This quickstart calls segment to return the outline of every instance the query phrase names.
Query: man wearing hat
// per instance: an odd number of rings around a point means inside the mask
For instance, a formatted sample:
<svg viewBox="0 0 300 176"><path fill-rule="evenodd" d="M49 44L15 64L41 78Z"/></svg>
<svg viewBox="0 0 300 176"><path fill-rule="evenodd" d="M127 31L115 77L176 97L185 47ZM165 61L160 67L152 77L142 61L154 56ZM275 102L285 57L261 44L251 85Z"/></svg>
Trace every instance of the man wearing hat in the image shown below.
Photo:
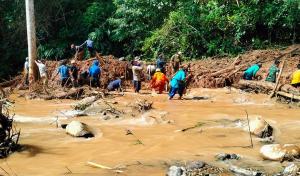
<svg viewBox="0 0 300 176"><path fill-rule="evenodd" d="M182 52L180 51L178 52L171 57L171 65L173 70L172 71L173 76L177 71L178 71L182 61Z"/></svg>
<svg viewBox="0 0 300 176"><path fill-rule="evenodd" d="M132 63L132 67L133 79L134 89L135 93L139 93L139 92L141 88L141 77L143 66L142 68L141 64L139 60L139 57L135 57L134 61Z"/></svg>
<svg viewBox="0 0 300 176"><path fill-rule="evenodd" d="M153 88L156 92L157 90L159 94L161 94L165 88L166 83L169 82L168 78L166 77L164 73L161 72L161 69L157 68L155 74L154 74L150 83L152 90Z"/></svg>

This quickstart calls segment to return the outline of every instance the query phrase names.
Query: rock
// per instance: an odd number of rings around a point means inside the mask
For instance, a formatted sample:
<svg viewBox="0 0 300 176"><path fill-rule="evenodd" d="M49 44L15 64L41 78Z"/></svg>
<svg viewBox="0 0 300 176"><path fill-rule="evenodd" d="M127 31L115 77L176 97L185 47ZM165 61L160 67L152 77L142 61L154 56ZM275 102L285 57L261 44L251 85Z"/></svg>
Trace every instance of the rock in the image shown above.
<svg viewBox="0 0 300 176"><path fill-rule="evenodd" d="M287 159L294 158L298 158L300 154L300 150L299 147L293 144L287 144L283 145L277 144L271 144L269 145L263 145L265 146L261 147L260 152L264 159L266 159L276 161L284 161L282 160L289 158Z"/></svg>
<svg viewBox="0 0 300 176"><path fill-rule="evenodd" d="M295 176L298 174L296 173L300 171L299 170L298 166L293 163L291 164L284 169L283 174L289 176Z"/></svg>
<svg viewBox="0 0 300 176"><path fill-rule="evenodd" d="M186 167L187 170L191 170L203 168L205 165L205 163L201 161L194 161L189 163L188 163Z"/></svg>
<svg viewBox="0 0 300 176"><path fill-rule="evenodd" d="M270 137L262 138L259 140L261 143L267 144L271 144L275 142L273 141L275 141L273 136Z"/></svg>
<svg viewBox="0 0 300 176"><path fill-rule="evenodd" d="M183 176L184 174L184 168L176 166L171 166L169 169L168 174L167 172L167 176Z"/></svg>
<svg viewBox="0 0 300 176"><path fill-rule="evenodd" d="M240 158L240 156L236 154L229 154L225 153L221 153L217 155L216 156L217 160L223 161L228 160L239 160Z"/></svg>
<svg viewBox="0 0 300 176"><path fill-rule="evenodd" d="M286 153L286 157L293 158L298 158L300 155L300 149L297 145L291 144L284 144L283 146L283 150L284 149Z"/></svg>
<svg viewBox="0 0 300 176"><path fill-rule="evenodd" d="M257 117L256 119L252 120L251 119L249 123L250 127L250 132L255 135L261 138L269 137L272 136L273 130L273 129L264 119Z"/></svg>
<svg viewBox="0 0 300 176"><path fill-rule="evenodd" d="M248 170L249 169L240 168L236 166L231 166L229 169L230 171L238 175L247 176L258 176L262 175L262 173L254 171Z"/></svg>
<svg viewBox="0 0 300 176"><path fill-rule="evenodd" d="M94 136L88 129L87 125L78 121L72 121L71 123L66 126L66 130L67 134L68 134L75 137L92 137Z"/></svg>
<svg viewBox="0 0 300 176"><path fill-rule="evenodd" d="M286 152L285 152L280 144L272 144L268 145L265 145L261 147L260 152L264 159L266 159L276 161L282 161L284 159Z"/></svg>
<svg viewBox="0 0 300 176"><path fill-rule="evenodd" d="M78 102L73 105L73 107L75 110L79 110L83 111L84 110L88 107L94 102L98 99L97 98L96 96L93 96L85 98Z"/></svg>

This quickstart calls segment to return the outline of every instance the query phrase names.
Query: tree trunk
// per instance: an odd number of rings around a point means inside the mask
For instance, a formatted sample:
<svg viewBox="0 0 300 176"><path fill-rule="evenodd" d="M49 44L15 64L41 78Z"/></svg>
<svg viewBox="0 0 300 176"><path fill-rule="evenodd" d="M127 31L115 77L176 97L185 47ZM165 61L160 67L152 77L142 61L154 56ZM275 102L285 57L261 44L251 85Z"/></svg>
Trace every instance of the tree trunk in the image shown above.
<svg viewBox="0 0 300 176"><path fill-rule="evenodd" d="M31 86L38 78L38 71L37 66L35 63L35 61L37 57L36 38L35 22L34 9L34 0L25 0L26 6L26 16L27 32L28 48L29 66L29 82Z"/></svg>

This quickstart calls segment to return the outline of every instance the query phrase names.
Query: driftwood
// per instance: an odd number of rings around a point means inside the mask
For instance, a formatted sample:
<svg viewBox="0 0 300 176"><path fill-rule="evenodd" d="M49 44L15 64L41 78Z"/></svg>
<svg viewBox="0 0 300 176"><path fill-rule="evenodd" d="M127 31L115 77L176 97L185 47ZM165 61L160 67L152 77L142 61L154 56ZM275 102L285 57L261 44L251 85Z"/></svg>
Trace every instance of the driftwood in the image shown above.
<svg viewBox="0 0 300 176"><path fill-rule="evenodd" d="M260 81L253 81L245 80L241 80L238 82L239 83L233 86L240 89L249 89L260 92L264 93L268 93L272 91L275 86L275 84L270 82Z"/></svg>
<svg viewBox="0 0 300 176"><path fill-rule="evenodd" d="M6 157L13 152L18 150L20 147L18 144L19 139L20 135L20 131L15 131L13 125L13 118L11 118L7 110L5 115L2 110L6 100L0 100L1 111L0 112L0 158L4 158Z"/></svg>
<svg viewBox="0 0 300 176"><path fill-rule="evenodd" d="M112 170L118 173L122 173L125 171L114 169L116 168L113 168L99 164L92 162L88 161L90 162L87 162L87 165L93 167L103 169Z"/></svg>
<svg viewBox="0 0 300 176"><path fill-rule="evenodd" d="M80 88L76 89L72 89L68 92L65 92L59 93L55 95L51 95L43 97L45 100L58 99L77 99L83 94L84 90L83 88Z"/></svg>
<svg viewBox="0 0 300 176"><path fill-rule="evenodd" d="M13 85L19 81L20 81L20 77L17 77L12 80L8 81L7 81L0 83L0 87L5 88L5 87L9 87Z"/></svg>
<svg viewBox="0 0 300 176"><path fill-rule="evenodd" d="M270 82L260 81L256 81L240 80L239 83L234 85L234 87L244 90L246 89L247 90L249 89L256 92L264 93L268 93L274 90L275 84ZM288 84L283 85L279 86L278 85L278 90L273 94L281 96L287 99L295 100L300 101L300 90Z"/></svg>
<svg viewBox="0 0 300 176"><path fill-rule="evenodd" d="M296 95L300 95L300 89L296 88L289 84L286 84L282 85L279 89L280 91Z"/></svg>
<svg viewBox="0 0 300 176"><path fill-rule="evenodd" d="M283 91L279 91L275 93L277 94L275 95L279 95L282 96L286 98L288 98L292 100L295 100L300 101L300 96L298 95L293 94L284 92Z"/></svg>

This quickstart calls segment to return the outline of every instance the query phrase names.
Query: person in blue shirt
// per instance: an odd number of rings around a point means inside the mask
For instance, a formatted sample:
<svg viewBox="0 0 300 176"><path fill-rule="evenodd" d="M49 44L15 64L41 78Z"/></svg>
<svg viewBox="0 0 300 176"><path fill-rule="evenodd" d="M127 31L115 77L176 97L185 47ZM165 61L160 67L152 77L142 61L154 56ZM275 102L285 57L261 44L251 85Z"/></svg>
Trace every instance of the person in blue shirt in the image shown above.
<svg viewBox="0 0 300 176"><path fill-rule="evenodd" d="M156 64L156 68L159 68L163 74L164 72L165 74L165 66L166 62L164 60L164 55L162 54L160 54L157 59Z"/></svg>
<svg viewBox="0 0 300 176"><path fill-rule="evenodd" d="M68 66L66 66L66 61L63 61L59 67L58 68L58 74L60 75L61 85L63 87L68 86L68 85L70 82L70 75L69 73L70 71Z"/></svg>
<svg viewBox="0 0 300 176"><path fill-rule="evenodd" d="M122 86L122 79L124 79L123 75L122 77L118 78L117 79L110 82L107 88L109 92L110 91L114 91L117 90L121 92L123 92L122 88L121 84Z"/></svg>
<svg viewBox="0 0 300 176"><path fill-rule="evenodd" d="M77 47L82 48L85 44L87 48L90 56L91 57L95 56L94 55L94 48L93 41L90 39L87 40L82 44L79 46Z"/></svg>
<svg viewBox="0 0 300 176"><path fill-rule="evenodd" d="M260 63L256 63L258 64L255 64L248 68L244 73L243 78L246 80L251 80L255 78L257 73L260 69L262 66L262 64Z"/></svg>
<svg viewBox="0 0 300 176"><path fill-rule="evenodd" d="M99 66L99 62L98 60L94 60L92 65L89 69L90 85L90 86L99 88L100 86L100 78L101 70Z"/></svg>
<svg viewBox="0 0 300 176"><path fill-rule="evenodd" d="M176 93L178 93L180 97L178 98L181 99L184 92L185 87L186 75L184 68L181 65L179 71L178 70L172 79L171 78L170 84L169 99L172 100Z"/></svg>

